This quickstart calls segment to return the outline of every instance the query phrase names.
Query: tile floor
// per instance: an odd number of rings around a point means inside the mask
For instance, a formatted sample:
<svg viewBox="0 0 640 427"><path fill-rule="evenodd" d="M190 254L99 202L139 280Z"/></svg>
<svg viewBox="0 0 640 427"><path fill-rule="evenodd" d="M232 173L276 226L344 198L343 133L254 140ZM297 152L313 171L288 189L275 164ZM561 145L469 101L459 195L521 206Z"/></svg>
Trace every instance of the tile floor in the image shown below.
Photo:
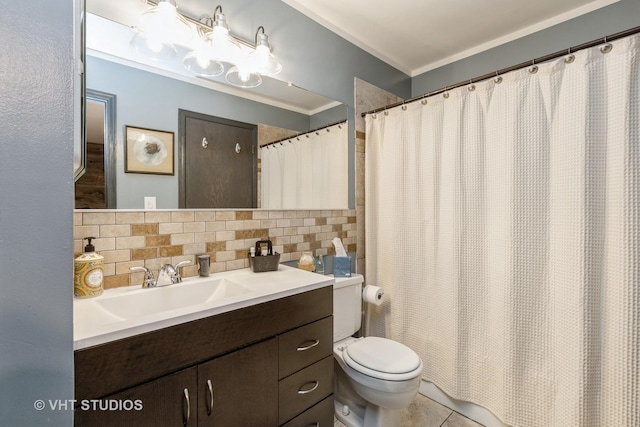
<svg viewBox="0 0 640 427"><path fill-rule="evenodd" d="M408 408L402 411L401 427L482 427L482 425L420 394L417 397L414 401ZM336 420L333 427L344 427L344 424Z"/></svg>

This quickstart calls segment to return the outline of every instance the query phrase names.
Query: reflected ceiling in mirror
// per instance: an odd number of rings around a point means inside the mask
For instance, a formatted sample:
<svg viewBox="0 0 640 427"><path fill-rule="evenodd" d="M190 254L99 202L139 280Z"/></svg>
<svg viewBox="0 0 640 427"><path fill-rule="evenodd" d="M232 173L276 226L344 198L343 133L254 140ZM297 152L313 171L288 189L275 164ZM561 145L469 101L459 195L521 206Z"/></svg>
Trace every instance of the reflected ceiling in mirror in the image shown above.
<svg viewBox="0 0 640 427"><path fill-rule="evenodd" d="M177 45L178 53L175 59L169 60L157 61L136 53L130 46L130 42L135 32L136 19L145 9L145 2L128 0L115 2L108 0L87 0L87 54L143 70L168 76L211 89L309 115L340 105L338 101L333 100L298 87L296 85L265 76L261 85L254 88L240 88L229 85L223 75L215 77L200 77L186 70L182 64L182 60L189 50Z"/></svg>

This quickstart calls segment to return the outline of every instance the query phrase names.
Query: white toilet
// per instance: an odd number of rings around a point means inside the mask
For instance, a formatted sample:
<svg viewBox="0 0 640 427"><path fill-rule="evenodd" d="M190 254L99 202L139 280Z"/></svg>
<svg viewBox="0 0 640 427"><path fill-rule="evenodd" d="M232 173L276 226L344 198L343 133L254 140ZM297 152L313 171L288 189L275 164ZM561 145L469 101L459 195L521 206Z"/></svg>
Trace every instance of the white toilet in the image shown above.
<svg viewBox="0 0 640 427"><path fill-rule="evenodd" d="M353 338L352 335L360 329L361 323L362 292L363 276L356 274L349 278L336 278L334 288L334 348L335 370L334 395L335 416L348 427L395 427L400 425L400 409L408 407L418 393L423 367L422 361L414 351L404 345L392 340L376 337Z"/></svg>

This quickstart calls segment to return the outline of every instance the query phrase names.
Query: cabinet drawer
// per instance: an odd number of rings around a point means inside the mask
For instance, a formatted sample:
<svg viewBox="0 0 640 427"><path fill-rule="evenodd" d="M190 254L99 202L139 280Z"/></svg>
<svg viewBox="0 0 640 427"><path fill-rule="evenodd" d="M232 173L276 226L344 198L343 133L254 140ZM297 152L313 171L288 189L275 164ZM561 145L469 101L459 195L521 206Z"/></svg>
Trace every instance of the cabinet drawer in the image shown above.
<svg viewBox="0 0 640 427"><path fill-rule="evenodd" d="M330 355L310 366L284 379L279 382L279 424L283 424L333 393L333 372L334 366L333 355Z"/></svg>
<svg viewBox="0 0 640 427"><path fill-rule="evenodd" d="M282 426L283 427L334 427L334 402L333 395L331 395Z"/></svg>
<svg viewBox="0 0 640 427"><path fill-rule="evenodd" d="M296 329L279 336L279 379L286 377L298 371L303 368L312 364L327 356L331 355L333 351L333 317L331 316Z"/></svg>

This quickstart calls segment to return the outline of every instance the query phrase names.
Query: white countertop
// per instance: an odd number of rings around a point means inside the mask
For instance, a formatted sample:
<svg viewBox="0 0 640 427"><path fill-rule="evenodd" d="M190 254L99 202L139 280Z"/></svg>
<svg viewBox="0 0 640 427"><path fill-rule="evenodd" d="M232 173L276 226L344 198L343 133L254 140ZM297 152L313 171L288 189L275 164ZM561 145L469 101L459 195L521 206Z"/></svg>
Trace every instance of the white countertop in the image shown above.
<svg viewBox="0 0 640 427"><path fill-rule="evenodd" d="M105 290L103 294L97 297L82 299L74 298L74 350L81 349L187 322L324 287L334 283L333 277L321 275L290 267L280 265L278 271L255 273L248 269L236 270L211 274L208 278L195 277L183 279L182 283L154 288L144 289L139 285Z"/></svg>

